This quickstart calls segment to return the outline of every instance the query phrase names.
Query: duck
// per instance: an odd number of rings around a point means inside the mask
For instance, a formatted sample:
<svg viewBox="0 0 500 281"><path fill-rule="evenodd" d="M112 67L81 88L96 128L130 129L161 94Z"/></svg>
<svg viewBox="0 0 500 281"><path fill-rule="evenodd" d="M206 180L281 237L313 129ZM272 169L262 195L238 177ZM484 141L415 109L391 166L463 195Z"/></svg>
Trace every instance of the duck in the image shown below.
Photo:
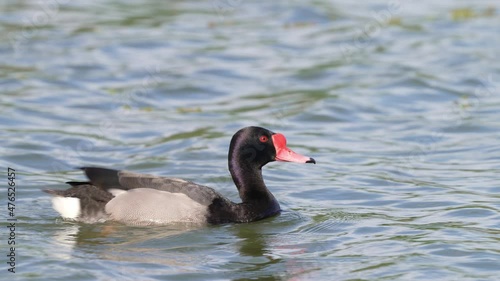
<svg viewBox="0 0 500 281"><path fill-rule="evenodd" d="M89 181L73 181L67 182L71 187L64 190L48 189L42 190L52 196L52 206L63 219L86 223L113 221L133 225L162 225L178 223L222 224L229 223L246 223L260 220L277 215L282 211L279 204L264 182L262 172L262 166L274 161L317 164L314 159L297 153L288 148L285 136L261 127L251 126L240 129L234 134L230 142L228 157L228 168L241 199L240 203L233 202L212 188L179 178L159 176L98 167L81 167Z"/></svg>

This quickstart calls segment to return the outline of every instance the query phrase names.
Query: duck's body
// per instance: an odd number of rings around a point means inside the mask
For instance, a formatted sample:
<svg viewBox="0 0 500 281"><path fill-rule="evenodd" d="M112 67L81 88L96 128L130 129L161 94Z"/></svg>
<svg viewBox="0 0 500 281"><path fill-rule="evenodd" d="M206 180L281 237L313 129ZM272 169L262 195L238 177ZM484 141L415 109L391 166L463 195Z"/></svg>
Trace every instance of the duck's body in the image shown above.
<svg viewBox="0 0 500 281"><path fill-rule="evenodd" d="M287 148L284 136L258 127L247 127L237 132L232 138L229 153L229 168L243 203L233 203L212 188L181 179L156 176L102 168L82 167L90 182L68 182L72 187L66 190L44 190L53 195L53 205L63 218L91 223L97 221L112 220L130 224L208 223L215 224L234 222L250 222L275 215L280 212L280 205L264 184L261 171L262 166L271 161L289 161L305 163L315 163L314 159L296 154Z"/></svg>

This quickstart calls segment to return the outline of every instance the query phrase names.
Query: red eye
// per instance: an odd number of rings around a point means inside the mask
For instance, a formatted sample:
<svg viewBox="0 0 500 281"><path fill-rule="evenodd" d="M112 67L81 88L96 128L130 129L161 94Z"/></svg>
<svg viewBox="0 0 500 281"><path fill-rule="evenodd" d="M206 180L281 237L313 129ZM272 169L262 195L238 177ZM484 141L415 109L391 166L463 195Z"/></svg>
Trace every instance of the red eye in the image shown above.
<svg viewBox="0 0 500 281"><path fill-rule="evenodd" d="M264 143L268 141L268 137L264 135L259 138L260 142Z"/></svg>

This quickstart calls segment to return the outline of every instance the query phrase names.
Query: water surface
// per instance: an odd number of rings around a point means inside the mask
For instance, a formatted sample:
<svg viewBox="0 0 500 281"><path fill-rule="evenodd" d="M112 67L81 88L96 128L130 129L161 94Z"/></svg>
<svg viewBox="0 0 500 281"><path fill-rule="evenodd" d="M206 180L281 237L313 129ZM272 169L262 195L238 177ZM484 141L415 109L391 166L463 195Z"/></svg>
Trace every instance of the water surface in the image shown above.
<svg viewBox="0 0 500 281"><path fill-rule="evenodd" d="M85 1L9 1L0 5L0 104L1 166L4 171L2 194L2 225L7 225L7 166L16 170L16 274L6 272L7 230L2 226L2 277L23 280L447 280L496 280L500 274L500 177L500 69L499 4L495 1L474 1L474 5L460 1L364 1L313 1L155 1L146 1L101 1L96 5ZM247 125L258 125L286 135L291 149L316 158L318 165L271 163L264 170L265 181L284 209L282 215L254 223L192 228L176 226L134 227L111 223L88 225L62 221L51 207L49 198L41 188L65 188L64 181L84 179L74 167L94 165L189 179L213 187L235 201L239 199L226 167L228 142L235 131Z"/></svg>

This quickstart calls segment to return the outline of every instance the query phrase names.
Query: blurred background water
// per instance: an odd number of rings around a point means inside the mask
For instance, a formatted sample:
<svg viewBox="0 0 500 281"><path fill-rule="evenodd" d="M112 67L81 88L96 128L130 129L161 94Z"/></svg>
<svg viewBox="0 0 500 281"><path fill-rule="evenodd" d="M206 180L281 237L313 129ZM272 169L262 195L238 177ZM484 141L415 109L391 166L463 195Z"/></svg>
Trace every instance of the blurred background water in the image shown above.
<svg viewBox="0 0 500 281"><path fill-rule="evenodd" d="M2 212L2 280L205 280L497 280L500 275L500 64L499 1L271 1L218 0L200 1L106 1L29 0L0 2L0 161L4 177L0 199ZM85 225L62 221L51 207L50 200L41 188L66 188L64 181L84 179L74 167L85 165L103 166L188 179L214 187L233 200L240 200L227 171L227 147L232 134L241 127L255 124L286 134L290 148L317 159L317 166L273 163L265 167L264 178L285 211L279 216L254 223L187 229L172 226L140 228L115 224ZM7 273L7 167L16 169L16 274Z"/></svg>

